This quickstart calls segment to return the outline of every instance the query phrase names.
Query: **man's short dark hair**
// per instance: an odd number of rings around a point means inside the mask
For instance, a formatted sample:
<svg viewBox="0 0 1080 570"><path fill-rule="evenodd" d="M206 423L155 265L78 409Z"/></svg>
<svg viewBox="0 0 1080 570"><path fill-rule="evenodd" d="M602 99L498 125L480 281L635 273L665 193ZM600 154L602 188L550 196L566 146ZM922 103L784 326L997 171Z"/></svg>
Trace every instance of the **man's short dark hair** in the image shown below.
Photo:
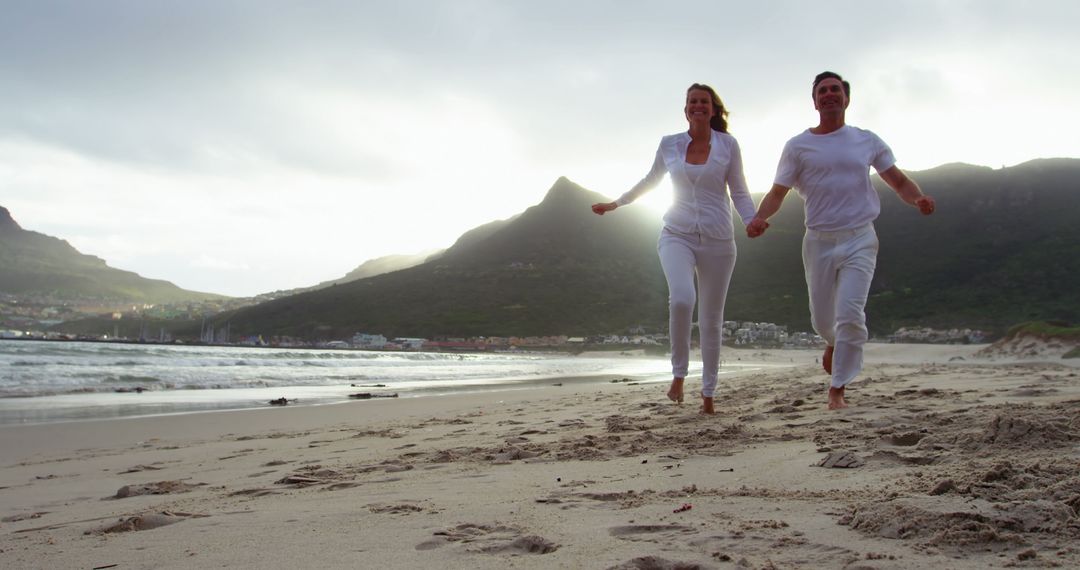
<svg viewBox="0 0 1080 570"><path fill-rule="evenodd" d="M812 90L812 98L815 98L816 93L816 89L819 83L826 79L836 79L841 81L845 94L850 99L850 86L849 82L845 80L837 73L829 71L824 71L817 75L814 80Z"/></svg>

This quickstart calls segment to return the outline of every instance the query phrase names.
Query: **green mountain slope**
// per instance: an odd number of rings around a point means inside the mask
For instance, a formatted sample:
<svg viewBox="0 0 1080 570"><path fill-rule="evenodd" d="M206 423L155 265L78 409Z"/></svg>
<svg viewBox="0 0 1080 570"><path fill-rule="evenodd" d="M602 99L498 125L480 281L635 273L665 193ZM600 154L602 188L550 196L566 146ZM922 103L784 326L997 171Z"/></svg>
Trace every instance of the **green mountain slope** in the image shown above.
<svg viewBox="0 0 1080 570"><path fill-rule="evenodd" d="M368 260L341 277L325 281L313 286L293 289L284 291L285 294L293 295L326 288L328 287L413 267L429 260L435 259L446 250L430 250L415 254L397 254L380 257Z"/></svg>
<svg viewBox="0 0 1080 570"><path fill-rule="evenodd" d="M250 307L224 317L231 321L232 330L247 334L284 334L321 337L342 337L362 329L394 336L582 334L619 329L641 321L657 327L665 318L666 293L655 252L655 238L659 225L647 212L628 209L616 216L597 217L589 211L589 205L605 198L560 178L542 202L509 221L490 223L466 234L439 258L412 268Z"/></svg>
<svg viewBox="0 0 1080 570"><path fill-rule="evenodd" d="M870 328L878 333L890 332L901 326L916 324L941 328L972 326L1002 331L1018 322L1043 319L1080 320L1080 219L1072 203L1080 173L1080 159L1044 159L999 170L960 164L947 165L926 171L909 173L938 204L935 214L926 218L904 203L875 176L874 181L882 203L882 212L875 224L881 246L867 311ZM810 329L804 280L801 271L802 201L790 194L781 212L771 222L769 233L755 241L738 235L740 255L729 296L729 316L753 313L755 319L784 323L806 330Z"/></svg>
<svg viewBox="0 0 1080 570"><path fill-rule="evenodd" d="M1033 161L1001 170L954 165L918 174L921 185L940 203L930 228L896 212L909 209L892 196L878 224L879 232L890 239L882 241L882 262L875 280L871 304L888 331L900 324L918 322L940 327L961 323L1002 330L1018 322L1037 320L1077 321L1080 317L1080 212L1075 206L1080 160L1050 159Z"/></svg>
<svg viewBox="0 0 1080 570"><path fill-rule="evenodd" d="M637 323L662 331L666 326L666 289L655 250L661 215L643 208L627 207L600 218L589 212L590 203L607 199L560 178L540 203L515 218L473 230L438 258L412 268L274 301L222 316L236 333L334 338L365 330L393 336L587 334L621 331ZM1079 318L1080 228L1071 196L1080 174L1080 160L1052 158L1000 170L952 164L911 175L939 202L936 214L924 218L879 183L883 207L877 226L882 246L867 313L872 330L883 334L903 325L974 326L1003 331L1016 322L1039 319L1073 321ZM792 193L764 237L749 241L736 222L739 255L726 312L727 319L771 321L802 330L810 329L801 260L802 201Z"/></svg>
<svg viewBox="0 0 1080 570"><path fill-rule="evenodd" d="M144 278L135 273L109 267L102 259L81 253L64 240L22 229L11 216L7 209L0 207L0 291L16 294L38 293L49 294L61 298L95 298L113 300L160 303L224 298L223 296L184 290L167 281Z"/></svg>

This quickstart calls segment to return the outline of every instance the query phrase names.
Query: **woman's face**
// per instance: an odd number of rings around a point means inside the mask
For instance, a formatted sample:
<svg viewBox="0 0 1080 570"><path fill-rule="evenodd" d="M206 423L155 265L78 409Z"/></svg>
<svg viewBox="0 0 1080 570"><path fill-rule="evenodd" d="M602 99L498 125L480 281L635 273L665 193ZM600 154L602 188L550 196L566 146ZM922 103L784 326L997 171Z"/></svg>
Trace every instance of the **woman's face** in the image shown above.
<svg viewBox="0 0 1080 570"><path fill-rule="evenodd" d="M694 89L688 92L684 111L687 119L690 123L701 122L708 124L714 114L714 110L710 93L707 91L699 89Z"/></svg>

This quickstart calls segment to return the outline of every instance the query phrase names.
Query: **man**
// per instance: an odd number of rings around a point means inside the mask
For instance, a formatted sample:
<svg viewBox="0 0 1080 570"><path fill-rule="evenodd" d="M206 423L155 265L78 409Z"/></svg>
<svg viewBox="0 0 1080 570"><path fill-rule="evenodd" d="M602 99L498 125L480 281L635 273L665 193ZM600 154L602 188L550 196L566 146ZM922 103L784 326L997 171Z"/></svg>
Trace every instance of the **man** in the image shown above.
<svg viewBox="0 0 1080 570"><path fill-rule="evenodd" d="M747 227L747 235L753 239L763 234L769 226L767 220L778 211L789 190L794 187L805 201L806 232L803 242L803 257L813 328L828 342L822 360L823 368L832 375L828 396L828 409L845 409L844 389L861 370L864 345L868 337L864 310L876 263L878 243L873 224L880 212L880 202L868 176L871 165L902 200L926 215L934 212L934 201L897 167L891 149L874 133L845 124L845 112L850 100L850 84L836 73L825 71L815 78L812 90L814 105L819 114L819 124L793 137L784 147L773 186L760 203L755 217Z"/></svg>

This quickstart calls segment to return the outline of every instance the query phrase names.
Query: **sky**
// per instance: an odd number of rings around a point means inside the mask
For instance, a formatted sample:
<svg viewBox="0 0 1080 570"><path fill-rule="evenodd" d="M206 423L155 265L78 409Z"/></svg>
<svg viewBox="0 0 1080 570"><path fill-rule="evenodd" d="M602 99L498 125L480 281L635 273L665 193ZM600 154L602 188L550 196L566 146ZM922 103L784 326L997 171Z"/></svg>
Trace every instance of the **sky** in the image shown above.
<svg viewBox="0 0 1080 570"><path fill-rule="evenodd" d="M1080 4L1074 1L903 0L645 2L630 0L408 0L196 0L149 2L142 0L0 0L0 202L24 228L61 238L116 267L199 291L245 297L339 278L368 259L448 247L465 231L535 206L560 175L613 199L646 175L661 136L685 130L685 88L697 81L716 87L730 112L730 132L739 140L751 192L767 192L785 140L817 122L810 95L812 77L825 69L842 73L853 85L847 123L872 130L891 146L901 168L911 173L956 161L1001 168L1036 158L1080 156L1080 33ZM666 182L635 207L652 207L659 218L671 194Z"/></svg>

